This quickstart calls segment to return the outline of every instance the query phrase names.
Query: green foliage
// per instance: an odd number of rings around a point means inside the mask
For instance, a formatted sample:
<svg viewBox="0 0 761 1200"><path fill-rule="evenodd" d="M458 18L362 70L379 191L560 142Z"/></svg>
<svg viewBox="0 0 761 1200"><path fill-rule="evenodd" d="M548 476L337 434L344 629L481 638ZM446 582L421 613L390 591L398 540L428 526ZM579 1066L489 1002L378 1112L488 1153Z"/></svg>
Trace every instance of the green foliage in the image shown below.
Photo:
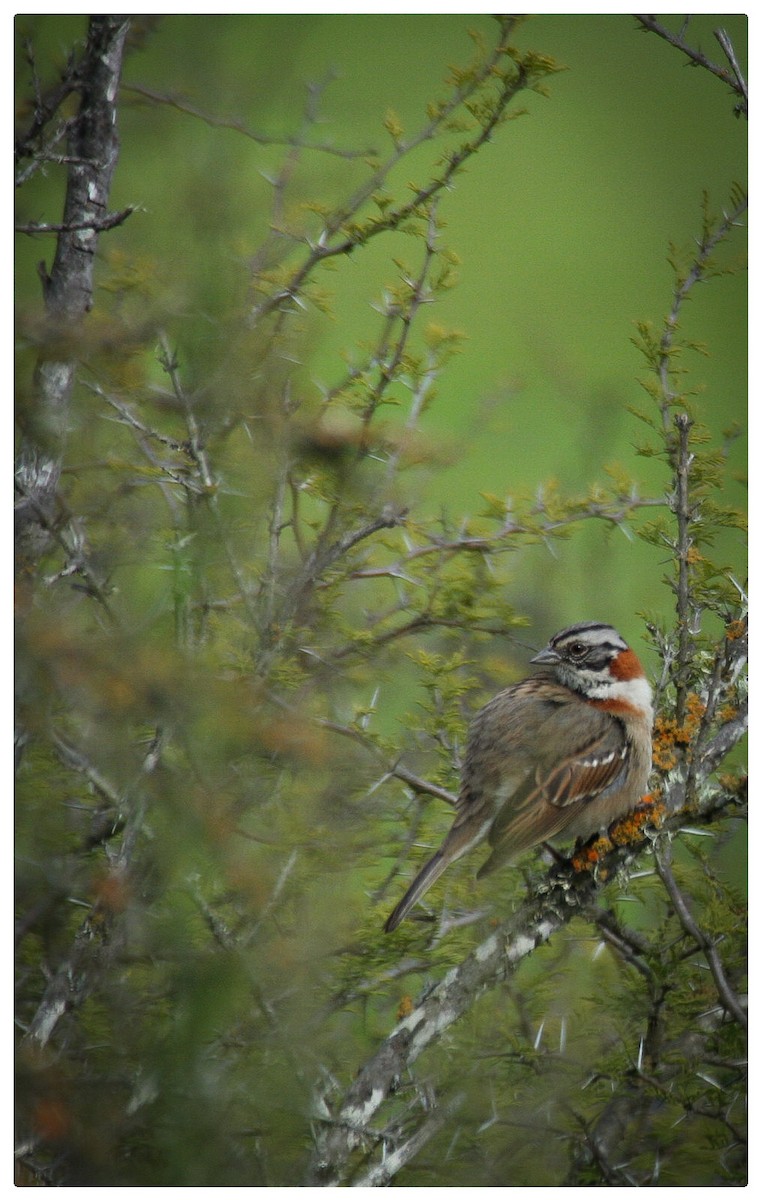
<svg viewBox="0 0 761 1200"><path fill-rule="evenodd" d="M550 478L525 495L485 491L475 518L427 503L429 481L457 452L425 424L467 336L436 311L457 283L458 254L443 241L449 190L515 112L514 99L560 70L552 58L514 45L517 18L502 18L450 81L416 130L391 107L381 119L387 151L351 157L339 201L293 183L319 118L311 108L272 175L269 225L229 292L201 261L194 289L174 283L171 252L159 245L132 258L107 248L91 320L65 337L23 314L20 425L48 445L32 377L34 363L73 361L77 369L56 506L39 561L21 561L18 697L23 753L18 779L19 1093L24 1181L67 1186L285 1186L303 1183L313 1126L418 991L471 950L475 933L523 900L525 878L515 870L475 893L470 864L454 869L431 905L435 919L406 922L392 941L379 933L387 906L448 827L467 722L484 699L526 669L522 631L530 622L515 584L516 560L595 522L654 546L677 602L677 622L655 613L649 627L663 664L662 711L681 724L699 692L698 743L730 723L725 707L742 699L726 648L744 618L738 552L715 561L707 554L742 527L742 513L720 499L727 457L684 389L676 319L638 328L648 370L647 453L663 468L662 488L650 493L625 463L575 493ZM607 1184L590 1132L620 1096L632 1122L622 1141L636 1183L651 1183L654 1159L668 1185L739 1182L739 1032L717 1001L707 968L650 871L615 890L595 933L582 921L526 962L502 992L483 997L444 1045L432 1045L417 1080L403 1082L390 1119L414 1132L426 1088L457 1111L399 1176L409 1186L447 1185ZM688 843L674 871L700 926L720 949L733 994L742 989L741 892L712 844ZM384 266L370 334L347 348L339 375L326 384L313 364L318 314L331 314L349 275L376 253ZM713 254L733 222L705 221L697 261L675 266L675 312L695 281L716 277ZM429 169L414 153L432 142ZM705 612L721 627L698 631ZM687 758L660 774L664 786Z"/></svg>
<svg viewBox="0 0 761 1200"><path fill-rule="evenodd" d="M638 535L649 544L668 549L670 570L664 579L676 598L679 671L676 678L676 710L680 720L684 717L690 664L694 662L700 641L699 633L706 614L716 614L726 627L744 615L744 594L733 565L718 562L708 555L724 530L745 531L745 515L734 506L722 504L715 498L725 487L729 440L725 437L717 446L710 430L699 420L695 402L683 385L689 372L682 359L686 351L703 350L684 337L681 330L682 309L696 283L720 276L723 272L716 264L716 253L748 205L743 192L733 188L734 209L718 218L710 216L707 196L703 199L702 232L691 260L672 253L669 260L674 274L674 304L659 334L651 323L639 322L636 342L649 370L642 384L653 402L653 409L634 412L653 432L654 438L638 449L641 455L662 460L675 484L667 499L671 517L658 517L643 524Z"/></svg>

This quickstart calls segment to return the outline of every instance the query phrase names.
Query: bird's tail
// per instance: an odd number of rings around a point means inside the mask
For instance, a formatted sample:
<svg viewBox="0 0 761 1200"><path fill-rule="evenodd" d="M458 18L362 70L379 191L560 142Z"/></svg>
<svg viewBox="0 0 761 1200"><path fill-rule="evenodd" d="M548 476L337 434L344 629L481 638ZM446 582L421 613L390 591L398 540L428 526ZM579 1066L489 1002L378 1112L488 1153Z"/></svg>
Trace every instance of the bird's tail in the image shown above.
<svg viewBox="0 0 761 1200"><path fill-rule="evenodd" d="M422 897L440 876L452 860L451 856L445 856L439 850L420 871L400 901L389 916L384 926L384 931L388 933L393 932L398 926L418 900Z"/></svg>

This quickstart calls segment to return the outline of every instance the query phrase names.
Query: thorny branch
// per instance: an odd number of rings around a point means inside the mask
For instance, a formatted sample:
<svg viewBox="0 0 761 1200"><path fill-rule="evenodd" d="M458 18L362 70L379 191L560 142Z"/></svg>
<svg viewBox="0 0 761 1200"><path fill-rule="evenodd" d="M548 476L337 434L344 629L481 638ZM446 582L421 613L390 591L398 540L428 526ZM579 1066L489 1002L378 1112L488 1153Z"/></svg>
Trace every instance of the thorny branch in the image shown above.
<svg viewBox="0 0 761 1200"><path fill-rule="evenodd" d="M358 729L325 719L318 719L317 723L323 728L357 742L385 766L385 776L397 778L408 786L414 793L430 795L441 800L453 807L457 798L454 793L419 776L404 766L401 762L387 763L382 751Z"/></svg>
<svg viewBox="0 0 761 1200"><path fill-rule="evenodd" d="M28 127L16 137L15 148L15 156L17 163L31 157L33 164L39 153L39 138L68 96L79 87L81 66L71 55L58 83L50 88L46 94L42 94L31 42L25 38L24 43L25 55L31 70L35 100L33 117ZM68 129L68 122L63 122L48 145L55 144Z"/></svg>
<svg viewBox="0 0 761 1200"><path fill-rule="evenodd" d="M618 526L624 525L628 518L640 509L665 506L666 500L658 497L641 497L634 494L615 498L603 503L592 503L561 517L546 515L540 502L533 508L530 515L537 518L536 522L515 519L511 513L495 532L476 536L465 533L457 537L433 536L421 545L410 544L405 554L386 566L355 569L350 578L371 578L386 574L392 577L406 578L411 564L422 557L437 555L444 559L463 552L482 552L490 554L499 552L500 544L517 535L552 535L582 521L594 519Z"/></svg>
<svg viewBox="0 0 761 1200"><path fill-rule="evenodd" d="M16 231L30 236L54 233L58 234L85 231L103 232L114 228L122 224L135 210L135 206L129 206L122 210L99 218L93 217L85 220L75 221L68 223L22 223L14 225ZM84 160L78 159L76 163L80 164Z"/></svg>
<svg viewBox="0 0 761 1200"><path fill-rule="evenodd" d="M347 530L330 543L321 545L322 536L309 554L301 570L292 584L287 595L283 598L279 614L279 624L287 623L296 618L316 582L328 568L346 555L353 547L370 538L381 530L394 528L403 522L407 511L389 504L376 516L371 518L361 525ZM265 653L261 655L257 670L264 675L269 665L269 655L266 651L271 651L272 645L267 646L272 633L271 629L266 631ZM323 528L323 535L329 528L329 524Z"/></svg>
<svg viewBox="0 0 761 1200"><path fill-rule="evenodd" d="M259 588L264 602L260 627L265 646L272 646L274 625L281 628L297 616L312 591L319 586L326 570L356 546L382 529L392 528L403 522L407 510L382 499L389 491L401 456L401 444L388 456L384 481L370 508L381 509L378 517L338 532L345 520L342 516L343 499L338 495L329 509L311 550L307 550L299 529L298 514L298 489L294 484L288 448L282 447L270 508L268 557ZM405 303L389 304L383 329L372 359L378 373L363 405L362 422L364 430L368 430L390 384L395 381L404 358L412 323L421 305L430 299L427 282L435 252L435 214L431 211L423 261L416 279L407 281L410 291ZM289 524L292 528L302 561L301 571L284 596L276 606L276 589L282 532ZM405 428L405 437L411 433L419 417L427 390L432 384L436 371L430 371L414 398ZM366 457L369 449L365 438L360 438L354 457L355 469ZM286 421L293 415L294 405L286 395L281 405ZM292 508L290 520L284 520L284 509L289 488ZM267 671L268 654L260 656L259 670ZM398 325L398 336L392 338Z"/></svg>
<svg viewBox="0 0 761 1200"><path fill-rule="evenodd" d="M39 150L35 151L26 166L16 174L15 185L18 188L26 184L31 177L47 163L62 165L74 162L83 162L78 156L57 152L55 148L68 136L72 125L72 120L62 120L57 127L49 136Z"/></svg>
<svg viewBox="0 0 761 1200"><path fill-rule="evenodd" d="M464 533L458 537L447 537L431 534L425 542L415 544L408 533L406 552L387 565L358 566L345 575L348 580L374 579L384 577L423 587L425 572L415 574L414 563L435 555L439 560L438 567L442 568L459 554L483 554L484 558L507 552L518 537L539 535L548 538L577 523L598 520L619 527L625 526L627 519L641 508L665 507L667 500L659 498L643 498L632 495L614 498L607 502L585 505L562 517L544 516L540 505L521 521L511 514L494 533L475 536ZM366 657L382 646L415 634L438 628L462 628L464 623L456 617L450 618L432 610L435 593L428 595L425 609L416 612L405 597L375 620L372 638L335 647L326 656L331 665L359 655ZM466 625L471 632L506 633L502 622L470 622ZM316 580L315 587L321 589L331 586L330 582Z"/></svg>
<svg viewBox="0 0 761 1200"><path fill-rule="evenodd" d="M698 243L697 253L688 271L678 280L671 307L666 319L660 342L658 370L662 394L661 411L665 429L668 427L670 407L681 400L679 394L671 385L671 360L675 336L683 306L693 288L705 278L709 269L712 254L717 247L738 224L748 208L748 197L743 195L738 198L730 211L725 213L714 229L705 229Z"/></svg>
<svg viewBox="0 0 761 1200"><path fill-rule="evenodd" d="M358 213L367 200L382 188L387 178L400 161L421 145L437 136L453 112L466 102L486 81L497 73L504 58L517 18L502 17L500 39L488 60L474 78L456 89L449 100L438 106L438 111L418 134L397 141L393 151L386 160L337 212L327 219L316 244L312 245L302 264L294 270L287 284L262 300L254 309L252 320L256 322L279 310L282 319L290 301L299 294L316 266L332 258L350 253L356 246L392 229L399 228L409 217L422 212L426 204L449 187L454 177L468 160L491 138L511 101L527 86L528 78L523 65L501 80L499 94L489 117L485 119L478 134L450 155L441 174L424 187L417 189L411 200L398 206L391 206L360 235L339 236L349 218Z"/></svg>
<svg viewBox="0 0 761 1200"><path fill-rule="evenodd" d="M182 384L177 356L171 349L166 337L162 336L160 362L171 381L174 394L182 408L189 436L183 447L196 467L200 486L200 498L206 503L222 546L240 598L251 618L256 621L256 613L250 587L238 562L227 528L220 512L218 500L218 481L215 477L194 410L192 401ZM195 490L189 480L180 478L189 496Z"/></svg>
<svg viewBox="0 0 761 1200"><path fill-rule="evenodd" d="M676 1094L672 1086L677 1070L674 1041L667 1033L663 1016L673 984L672 964L702 954L713 977L719 1004L701 1017L698 1027L690 1026L680 1040L696 1074L701 1072L698 1062L723 1071L723 1084L712 1081L722 1092L734 1074L740 1084L746 1064L743 1056L717 1055L712 1049L717 1028L734 1019L741 1031L747 1030L747 1016L742 999L731 986L719 954L718 943L700 928L671 867L672 843L669 838L659 838L654 848L655 871L662 881L685 936L667 943L649 941L638 931L624 925L611 910L596 907L592 915L605 941L644 978L649 996L646 1033L641 1037L638 1058L591 1124L575 1112L574 1117L584 1130L583 1142L576 1151L568 1186L579 1184L578 1172L592 1159L603 1173L613 1168L611 1160L628 1169L627 1159L637 1135L628 1134L644 1121L653 1097L668 1105ZM727 1125L738 1148L744 1146L744 1135L730 1119L732 1100L725 1106L719 1099L715 1105L684 1101L684 1116L689 1112ZM656 1142L652 1174L625 1169L625 1186L644 1186L658 1179L658 1156Z"/></svg>
<svg viewBox="0 0 761 1200"><path fill-rule="evenodd" d="M629 845L617 848L604 861L606 879L588 874L583 878L552 875L460 965L454 968L418 1002L410 1014L401 1020L373 1057L362 1067L337 1108L315 1124L315 1150L307 1183L312 1186L341 1186L354 1181L353 1155L361 1150L364 1161L379 1141L392 1150L396 1136L393 1125L378 1129L373 1123L383 1104L399 1089L405 1076L418 1057L471 1007L476 996L501 982L515 970L521 961L577 915L594 917L597 897L614 876L616 865L627 863L651 844L651 832ZM735 797L717 791L699 804L704 819L709 819L734 805ZM722 729L726 750L742 738L746 724L739 716ZM663 836L678 832L684 817L674 812L663 823ZM716 764L708 745L705 769L698 769L697 782L704 780ZM673 807L665 796L667 811Z"/></svg>
<svg viewBox="0 0 761 1200"><path fill-rule="evenodd" d="M731 67L731 72L713 62L700 50L689 45L683 37L689 18L686 19L680 33L674 34L653 15L634 15L644 30L652 32L685 54L692 63L705 69L720 79L731 88L740 99L735 109L739 113L748 114L748 94L746 84L738 63L731 41L723 29L714 30L714 35L728 59Z"/></svg>
<svg viewBox="0 0 761 1200"><path fill-rule="evenodd" d="M679 273L670 310L666 318L653 363L660 391L658 400L674 486L668 501L676 520L676 538L672 548L676 563L675 591L677 618L674 680L676 687L676 715L679 722L684 720L690 665L694 656L695 640L700 628L701 610L695 599L693 584L695 546L693 532L700 513L700 501L693 495L692 478L695 456L692 450L691 432L695 421L683 406L685 400L672 383L673 361L676 335L683 306L692 289L708 275L713 252L737 224L747 209L748 199L743 195L712 229L706 219L696 254L688 270Z"/></svg>
<svg viewBox="0 0 761 1200"><path fill-rule="evenodd" d="M187 99L175 94L161 93L145 86L132 83L122 85L122 91L140 97L153 103L166 106L193 117L214 128L226 129L239 133L246 138L264 146L289 146L294 148L319 152L345 159L367 158L377 152L371 148L353 150L337 147L329 143L313 142L308 140L301 134L291 137L276 137L252 128L239 118L223 117L204 111Z"/></svg>
<svg viewBox="0 0 761 1200"><path fill-rule="evenodd" d="M411 292L405 304L392 303L388 308L389 328L395 320L400 323L401 329L392 350L389 346L376 355L378 378L376 384L369 392L363 415L363 423L368 427L390 384L395 380L404 356L415 317L421 306L434 298L426 284L436 252L436 207L433 203L428 219L423 259L417 278L404 280ZM388 465L389 476L393 475L398 457L398 451L396 458L392 456ZM419 402L412 407L408 420L414 422Z"/></svg>
<svg viewBox="0 0 761 1200"><path fill-rule="evenodd" d="M692 545L691 528L695 513L690 494L690 472L694 459L690 446L690 431L694 423L687 413L679 412L674 418L677 434L677 445L673 452L675 488L673 507L677 528L675 554L677 565L676 598L677 620L677 656L674 676L677 694L676 715L678 721L684 721L687 687L694 648L694 638L699 630L695 627L699 620L694 607L690 565Z"/></svg>
<svg viewBox="0 0 761 1200"><path fill-rule="evenodd" d="M27 506L30 514L34 516L40 529L47 535L51 543L56 543L63 552L65 560L64 566L52 579L77 575L83 580L86 592L97 601L111 624L116 624L116 618L108 598L109 589L107 583L90 561L85 549L84 537L72 515L59 498L55 512L43 502L33 490L27 490L26 478L22 476L16 479L16 489L21 499Z"/></svg>
<svg viewBox="0 0 761 1200"><path fill-rule="evenodd" d="M675 911L685 931L703 951L712 974L721 1003L740 1025L743 1029L747 1029L747 1015L730 985L723 967L715 942L700 929L690 911L689 906L675 878L671 864L671 846L666 843L655 850L655 860L658 873L672 902Z"/></svg>
<svg viewBox="0 0 761 1200"><path fill-rule="evenodd" d="M372 1166L352 1183L356 1187L381 1187L388 1186L404 1165L413 1159L433 1136L448 1123L465 1101L465 1093L459 1093L440 1108L434 1107L428 1118L410 1137L385 1144L385 1151L381 1161Z"/></svg>
<svg viewBox="0 0 761 1200"><path fill-rule="evenodd" d="M748 628L747 617L743 616L734 623L730 636L726 636L715 650L713 665L702 698L704 706L698 730L692 740L690 762L688 767L687 784L688 793L694 788L696 766L705 761L708 752L706 746L710 732L715 726L717 709L745 669L748 652Z"/></svg>
<svg viewBox="0 0 761 1200"><path fill-rule="evenodd" d="M76 936L70 955L60 964L48 983L25 1035L25 1039L43 1046L47 1044L62 1017L85 1001L95 988L104 968L115 959L121 947L124 931L117 919L120 908L113 898L126 886L137 842L143 828L145 803L144 781L157 767L162 752L163 734L157 730L135 778L122 793L101 775L85 755L58 736L55 740L63 760L73 769L82 773L109 801L118 800L118 814L121 831L121 843L108 864L113 886L94 902Z"/></svg>
<svg viewBox="0 0 761 1200"><path fill-rule="evenodd" d="M610 910L596 906L589 911L590 918L594 920L603 937L617 952L620 956L636 970L652 985L655 981L654 975L645 958L648 948L644 938L631 928L625 929Z"/></svg>

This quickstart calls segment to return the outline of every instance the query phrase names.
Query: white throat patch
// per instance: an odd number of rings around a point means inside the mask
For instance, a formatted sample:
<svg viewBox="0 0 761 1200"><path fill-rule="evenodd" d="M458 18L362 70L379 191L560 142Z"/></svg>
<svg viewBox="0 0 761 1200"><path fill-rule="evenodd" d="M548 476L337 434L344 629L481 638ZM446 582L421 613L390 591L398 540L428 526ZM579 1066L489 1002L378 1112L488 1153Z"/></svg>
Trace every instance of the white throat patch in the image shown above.
<svg viewBox="0 0 761 1200"><path fill-rule="evenodd" d="M652 704L653 696L651 687L647 679L642 676L627 680L613 680L592 686L587 694L591 697L597 699L623 701L637 708L652 722L653 716Z"/></svg>

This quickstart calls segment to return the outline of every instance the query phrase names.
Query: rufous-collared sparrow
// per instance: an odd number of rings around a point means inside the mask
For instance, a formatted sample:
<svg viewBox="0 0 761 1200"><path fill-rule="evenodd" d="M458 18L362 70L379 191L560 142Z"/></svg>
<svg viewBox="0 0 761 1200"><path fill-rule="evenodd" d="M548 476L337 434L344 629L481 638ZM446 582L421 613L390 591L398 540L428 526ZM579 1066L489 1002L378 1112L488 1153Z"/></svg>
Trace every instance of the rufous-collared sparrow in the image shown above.
<svg viewBox="0 0 761 1200"><path fill-rule="evenodd" d="M561 630L532 661L543 669L500 693L478 712L470 728L454 822L442 845L419 873L384 925L391 933L451 863L487 838L493 852L477 873L481 877L543 842L558 838L589 838L634 808L644 794L651 765L652 692L638 657L612 626L588 621Z"/></svg>

